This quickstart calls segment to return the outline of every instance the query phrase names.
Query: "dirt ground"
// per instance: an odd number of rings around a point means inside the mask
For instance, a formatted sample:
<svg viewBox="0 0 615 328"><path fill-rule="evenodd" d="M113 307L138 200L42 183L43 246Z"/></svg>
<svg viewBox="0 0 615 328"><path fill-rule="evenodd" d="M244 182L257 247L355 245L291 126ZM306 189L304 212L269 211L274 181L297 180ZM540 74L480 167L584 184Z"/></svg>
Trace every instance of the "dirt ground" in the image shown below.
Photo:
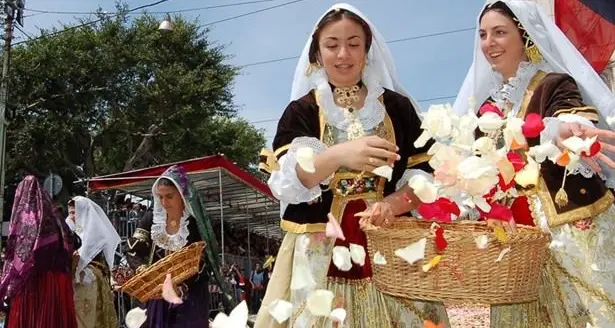
<svg viewBox="0 0 615 328"><path fill-rule="evenodd" d="M489 320L489 306L473 306L451 305L447 306L447 310L452 328L488 328L490 323Z"/></svg>

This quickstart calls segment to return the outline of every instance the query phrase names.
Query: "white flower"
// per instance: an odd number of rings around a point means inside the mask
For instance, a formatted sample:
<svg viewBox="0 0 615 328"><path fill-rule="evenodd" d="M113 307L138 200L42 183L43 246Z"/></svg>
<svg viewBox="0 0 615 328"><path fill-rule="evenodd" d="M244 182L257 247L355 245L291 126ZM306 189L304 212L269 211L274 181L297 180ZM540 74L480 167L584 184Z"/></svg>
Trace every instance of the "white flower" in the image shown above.
<svg viewBox="0 0 615 328"><path fill-rule="evenodd" d="M335 246L333 249L332 259L334 264L339 270L344 271L349 271L352 267L350 250L346 247L342 246Z"/></svg>
<svg viewBox="0 0 615 328"><path fill-rule="evenodd" d="M363 246L351 243L349 246L350 254L352 262L364 267L366 254L364 247Z"/></svg>
<svg viewBox="0 0 615 328"><path fill-rule="evenodd" d="M494 163L485 158L472 156L465 159L456 167L460 178L460 186L462 190L473 196L482 196L488 193L498 182L498 170Z"/></svg>
<svg viewBox="0 0 615 328"><path fill-rule="evenodd" d="M502 127L506 121L501 118L498 114L492 112L488 112L481 115L478 119L478 126L481 132L486 133L491 133L496 131Z"/></svg>
<svg viewBox="0 0 615 328"><path fill-rule="evenodd" d="M572 136L561 142L563 146L564 146L576 154L580 156L583 152L590 153L590 149L592 145L596 140L596 137L593 137L584 139L574 136Z"/></svg>
<svg viewBox="0 0 615 328"><path fill-rule="evenodd" d="M494 140L488 137L481 137L474 142L472 146L472 152L476 155L486 155L490 153L495 151L495 145Z"/></svg>
<svg viewBox="0 0 615 328"><path fill-rule="evenodd" d="M531 156L539 163L544 162L547 158L554 163L556 163L557 159L562 153L560 149L556 146L555 146L551 140L550 140L530 148L527 154Z"/></svg>
<svg viewBox="0 0 615 328"><path fill-rule="evenodd" d="M460 117L459 122L453 133L453 143L461 145L470 146L473 144L475 137L474 133L478 125L478 118L472 108L467 114Z"/></svg>
<svg viewBox="0 0 615 328"><path fill-rule="evenodd" d="M245 301L243 301L234 308L228 317L224 312L219 312L211 325L212 328L245 328L247 323L248 317L248 309Z"/></svg>
<svg viewBox="0 0 615 328"><path fill-rule="evenodd" d="M310 313L316 316L322 316L327 317L330 315L334 296L333 292L328 290L320 289L311 292L308 296L306 302L306 306Z"/></svg>
<svg viewBox="0 0 615 328"><path fill-rule="evenodd" d="M516 183L525 188L532 186L536 186L538 184L538 180L540 175L540 167L538 163L533 160L531 156L527 156L527 162L523 169L517 172L514 179Z"/></svg>
<svg viewBox="0 0 615 328"><path fill-rule="evenodd" d="M285 321L291 316L292 312L292 303L282 300L278 299L270 303L268 307L268 311L271 316L280 324L281 324Z"/></svg>
<svg viewBox="0 0 615 328"><path fill-rule="evenodd" d="M420 174L418 174L413 176L409 179L408 184L413 190L414 193L419 199L422 203L433 203L437 198L437 189L434 184L429 181L426 177Z"/></svg>
<svg viewBox="0 0 615 328"><path fill-rule="evenodd" d="M457 119L449 103L445 105L432 105L424 115L421 127L423 129L423 133L414 141L414 146L418 148L423 147L429 139L434 138L442 140L449 139L452 135L454 126Z"/></svg>
<svg viewBox="0 0 615 328"><path fill-rule="evenodd" d="M423 238L418 241L404 248L398 249L394 251L395 255L403 259L409 263L412 264L421 259L424 259L425 254L425 250L427 239Z"/></svg>
<svg viewBox="0 0 615 328"><path fill-rule="evenodd" d="M296 160L299 165L305 172L310 173L315 173L314 159L313 158L314 154L314 150L309 147L302 147L297 149L296 154Z"/></svg>

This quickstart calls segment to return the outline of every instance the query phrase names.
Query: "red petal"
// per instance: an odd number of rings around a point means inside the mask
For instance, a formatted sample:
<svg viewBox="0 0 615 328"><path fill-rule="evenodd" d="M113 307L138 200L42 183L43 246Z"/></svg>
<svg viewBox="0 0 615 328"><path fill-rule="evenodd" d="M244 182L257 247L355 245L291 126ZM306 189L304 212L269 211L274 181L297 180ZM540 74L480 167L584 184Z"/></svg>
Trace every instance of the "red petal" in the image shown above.
<svg viewBox="0 0 615 328"><path fill-rule="evenodd" d="M522 131L523 135L527 138L535 138L539 136L541 132L545 129L545 126L542 119L540 115L534 113L530 113L525 117L525 122L522 126Z"/></svg>
<svg viewBox="0 0 615 328"><path fill-rule="evenodd" d="M582 154L581 155L585 157L592 157L599 153L601 149L601 145L600 142L596 141L590 146L590 152L588 155L587 152L582 152Z"/></svg>
<svg viewBox="0 0 615 328"><path fill-rule="evenodd" d="M483 212L479 208L480 216L487 219L495 219L507 222L513 219L513 214L510 208L506 206L496 202L490 204L491 208L490 212Z"/></svg>
<svg viewBox="0 0 615 328"><path fill-rule="evenodd" d="M526 164L522 156L516 152L508 152L507 154L507 158L511 163L513 166L515 170L515 172L518 172L524 168Z"/></svg>
<svg viewBox="0 0 615 328"><path fill-rule="evenodd" d="M499 178L498 184L500 188L502 191L506 191L514 186L515 186L515 180L513 179L507 184L506 185L502 175L500 174L498 174L498 180Z"/></svg>
<svg viewBox="0 0 615 328"><path fill-rule="evenodd" d="M447 247L448 243L444 236L444 229L440 227L436 229L435 234L435 243L436 249L438 253L442 253Z"/></svg>
<svg viewBox="0 0 615 328"><path fill-rule="evenodd" d="M479 114L482 115L488 112L490 112L495 113L501 117L504 117L504 115L502 111L494 104L489 102L486 102L481 106L479 110Z"/></svg>

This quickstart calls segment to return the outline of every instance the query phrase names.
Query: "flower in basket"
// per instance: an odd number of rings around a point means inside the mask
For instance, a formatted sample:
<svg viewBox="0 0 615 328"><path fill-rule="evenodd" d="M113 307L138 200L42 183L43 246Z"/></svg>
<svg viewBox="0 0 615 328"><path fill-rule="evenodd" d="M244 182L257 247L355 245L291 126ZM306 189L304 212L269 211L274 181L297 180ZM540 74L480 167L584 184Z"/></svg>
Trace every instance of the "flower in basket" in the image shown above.
<svg viewBox="0 0 615 328"><path fill-rule="evenodd" d="M423 147L429 139L433 138L438 139L447 139L452 136L454 127L457 123L458 119L449 103L445 105L432 105L427 113L423 115L423 120L421 126L423 133L415 140L414 145L416 147Z"/></svg>

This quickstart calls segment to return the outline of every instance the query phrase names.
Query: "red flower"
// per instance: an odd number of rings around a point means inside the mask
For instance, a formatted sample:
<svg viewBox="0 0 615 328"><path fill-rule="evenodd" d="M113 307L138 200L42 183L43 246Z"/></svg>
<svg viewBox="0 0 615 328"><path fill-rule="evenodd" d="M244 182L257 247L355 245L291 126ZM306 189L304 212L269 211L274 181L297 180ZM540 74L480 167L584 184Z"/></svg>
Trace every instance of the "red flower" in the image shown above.
<svg viewBox="0 0 615 328"><path fill-rule="evenodd" d="M590 150L589 154L586 152L582 152L581 155L585 157L592 157L596 155L601 149L601 144L597 141L596 141L590 146Z"/></svg>
<svg viewBox="0 0 615 328"><path fill-rule="evenodd" d="M453 214L459 217L460 213L460 210L457 204L445 198L438 198L435 202L428 204L423 203L418 207L418 211L421 216L427 220L432 220L440 222L451 222Z"/></svg>
<svg viewBox="0 0 615 328"><path fill-rule="evenodd" d="M448 243L444 236L444 229L440 227L438 227L435 231L435 244L437 252L440 253L444 252L448 245Z"/></svg>
<svg viewBox="0 0 615 328"><path fill-rule="evenodd" d="M525 117L525 122L522 126L522 131L523 135L527 138L535 138L539 136L541 132L545 129L545 126L542 119L539 114L531 113Z"/></svg>
<svg viewBox="0 0 615 328"><path fill-rule="evenodd" d="M504 117L504 115L502 111L494 104L489 102L486 102L480 107L479 112L480 115L484 115L486 113L490 112L495 113L501 117Z"/></svg>
<svg viewBox="0 0 615 328"><path fill-rule="evenodd" d="M500 204L496 202L490 203L491 209L489 212L484 212L479 209L480 214L482 218L489 219L495 219L507 222L513 219L513 214L510 208L504 205Z"/></svg>
<svg viewBox="0 0 615 328"><path fill-rule="evenodd" d="M507 155L507 159L510 161L514 168L515 172L518 172L524 168L526 164L524 160L521 155L515 152L508 152Z"/></svg>

